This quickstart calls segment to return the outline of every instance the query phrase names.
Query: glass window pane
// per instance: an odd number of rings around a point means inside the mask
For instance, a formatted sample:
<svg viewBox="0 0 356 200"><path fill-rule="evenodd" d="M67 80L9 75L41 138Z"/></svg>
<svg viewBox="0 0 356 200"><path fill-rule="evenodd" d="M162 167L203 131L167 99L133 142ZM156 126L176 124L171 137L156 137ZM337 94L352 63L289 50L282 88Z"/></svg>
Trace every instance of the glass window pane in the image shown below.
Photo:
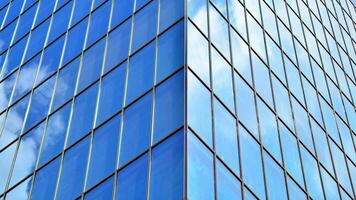
<svg viewBox="0 0 356 200"><path fill-rule="evenodd" d="M127 104L141 95L148 90L153 86L154 69L155 55L155 48L154 41L147 46L141 50L130 59L130 62L128 78L127 94L126 101Z"/></svg>
<svg viewBox="0 0 356 200"><path fill-rule="evenodd" d="M27 199L29 194L29 189L27 188L30 188L31 184L32 177L29 177L20 184L16 186L16 187L6 194L6 200L14 200L23 199Z"/></svg>
<svg viewBox="0 0 356 200"><path fill-rule="evenodd" d="M212 42L224 56L226 59L230 59L229 38L228 25L224 18L222 17L214 7L210 5L209 8L210 14L209 12L210 18L209 16L210 24L211 28L210 29L211 40Z"/></svg>
<svg viewBox="0 0 356 200"><path fill-rule="evenodd" d="M71 145L85 134L89 132L93 127L94 116L95 112L96 100L97 96L98 84L95 84L89 88L77 97L76 98L74 102L74 108L72 116L70 129L69 132L67 146Z"/></svg>
<svg viewBox="0 0 356 200"><path fill-rule="evenodd" d="M26 36L26 37L11 47L11 48L8 52L3 64L2 71L2 78L14 69L19 65L21 64L21 60L23 56L24 51L26 46L28 36Z"/></svg>
<svg viewBox="0 0 356 200"><path fill-rule="evenodd" d="M291 132L280 122L280 124L279 122L281 140L285 165L285 167L288 173L290 173L297 182L304 187L304 184L302 171L301 164L297 142L297 140Z"/></svg>
<svg viewBox="0 0 356 200"><path fill-rule="evenodd" d="M9 108L4 125L3 124L0 142L0 149L1 149L20 135L21 130L24 120L27 108L29 97L29 95L28 95L22 99L14 105L13 106Z"/></svg>
<svg viewBox="0 0 356 200"><path fill-rule="evenodd" d="M336 182L323 168L319 168L321 169L321 175L323 183L324 191L325 191L325 195L326 199L336 199L334 200L340 199L338 190Z"/></svg>
<svg viewBox="0 0 356 200"><path fill-rule="evenodd" d="M61 152L64 146L65 138L67 130L68 123L70 112L71 107L71 103L67 104L48 118L46 132L43 140L41 154L40 158L39 165L40 166L47 162L49 160L54 156Z"/></svg>
<svg viewBox="0 0 356 200"><path fill-rule="evenodd" d="M292 179L288 176L287 178L288 184L288 188L289 196L290 200L298 200L307 199L306 195Z"/></svg>
<svg viewBox="0 0 356 200"><path fill-rule="evenodd" d="M265 193L263 175L262 161L261 157L260 146L254 140L248 132L240 126L240 137L242 166L243 168L243 177L246 183L256 194L260 199L266 199Z"/></svg>
<svg viewBox="0 0 356 200"><path fill-rule="evenodd" d="M87 200L105 200L112 199L113 193L113 188L114 178L112 177L107 180L106 180L98 186L95 187L95 188L85 195L84 199Z"/></svg>
<svg viewBox="0 0 356 200"><path fill-rule="evenodd" d="M258 138L257 120L256 109L254 101L254 96L253 92L249 86L235 73L235 84L236 92L237 110L238 116L240 121L253 133L256 138Z"/></svg>
<svg viewBox="0 0 356 200"><path fill-rule="evenodd" d="M12 145L8 147L0 153L0 163L2 170L0 170L0 180L4 180L5 181L0 181L0 194L2 194L4 192L6 185L9 173L11 168L13 157L15 153L17 147L17 143L13 143Z"/></svg>
<svg viewBox="0 0 356 200"><path fill-rule="evenodd" d="M205 200L214 199L214 188L213 155L193 134L189 132L188 135L188 173L188 199L194 200L207 199Z"/></svg>
<svg viewBox="0 0 356 200"><path fill-rule="evenodd" d="M210 93L202 84L193 74L189 72L188 75L188 103L188 122L189 126L193 128L193 129L208 145L212 147L212 124L211 101L211 97ZM203 118L200 116L204 116Z"/></svg>
<svg viewBox="0 0 356 200"><path fill-rule="evenodd" d="M74 146L65 153L63 162L62 166L61 175L58 187L57 196L58 199L73 199L80 195L83 189L84 180L86 169L88 156L89 146L89 141L90 143L89 136Z"/></svg>
<svg viewBox="0 0 356 200"><path fill-rule="evenodd" d="M106 33L108 29L109 17L110 15L111 1L107 1L106 3L96 10L91 14L89 30L88 35L87 42L86 46L89 46L98 39Z"/></svg>
<svg viewBox="0 0 356 200"><path fill-rule="evenodd" d="M235 31L231 30L231 41L232 55L233 63L234 67L251 86L252 84L252 78L250 64L249 51L248 46L246 43ZM236 0L231 0L234 1Z"/></svg>
<svg viewBox="0 0 356 200"><path fill-rule="evenodd" d="M207 4L208 2L204 0L190 0L186 3L188 3L187 7L188 11L187 10L189 18L202 30L205 35L208 35L207 30L208 25L207 18ZM188 32L188 36L190 35ZM189 32L189 27L188 30Z"/></svg>
<svg viewBox="0 0 356 200"><path fill-rule="evenodd" d="M57 80L53 103L52 110L56 109L68 100L73 96L77 79L77 77L80 59L77 59L71 62L71 63L60 70L59 73Z"/></svg>
<svg viewBox="0 0 356 200"><path fill-rule="evenodd" d="M218 161L217 164L217 189L218 199L221 200L228 200L233 199L238 200L242 199L241 192L241 184L239 180L230 173L227 169L222 163Z"/></svg>
<svg viewBox="0 0 356 200"><path fill-rule="evenodd" d="M88 50L84 52L81 70L80 75L78 88L78 92L85 88L88 85L97 79L98 79L101 73L103 57L103 54L105 46L105 39L102 39Z"/></svg>
<svg viewBox="0 0 356 200"><path fill-rule="evenodd" d="M232 73L232 69L230 65L226 62L214 48L212 48L212 64L213 86L215 94L224 102L230 110L230 111L234 112L234 101L233 92Z"/></svg>
<svg viewBox="0 0 356 200"><path fill-rule="evenodd" d="M172 132L178 128L183 125L184 113L184 74L182 70L167 80L161 84L156 88L155 104L155 108L154 137L153 136L154 143L158 141L168 134Z"/></svg>
<svg viewBox="0 0 356 200"><path fill-rule="evenodd" d="M31 199L45 200L50 199L54 197L55 187L56 189L57 177L58 173L60 164L60 158L58 158L53 161L37 172L35 178L31 194Z"/></svg>
<svg viewBox="0 0 356 200"><path fill-rule="evenodd" d="M160 3L160 26L159 24L160 31L164 30L176 21L181 17L183 16L184 10L184 1L176 0L161 0Z"/></svg>
<svg viewBox="0 0 356 200"><path fill-rule="evenodd" d="M77 0L79 1L75 1L75 7L74 9L71 23L72 25L75 24L86 15L89 13L91 6L92 2L91 0L89 1Z"/></svg>
<svg viewBox="0 0 356 200"><path fill-rule="evenodd" d="M16 72L15 72L4 80L0 82L0 112L1 112L7 107L10 100L11 95L14 85L16 78L18 73Z"/></svg>
<svg viewBox="0 0 356 200"><path fill-rule="evenodd" d="M120 1L115 1L114 3L114 7L113 9L111 27L113 27L115 26L131 15L133 11L133 7L134 1L130 0L122 0Z"/></svg>
<svg viewBox="0 0 356 200"><path fill-rule="evenodd" d="M252 64L253 68L254 82L256 89L257 93L266 101L269 106L273 108L273 104L272 93L271 88L269 75L269 71L265 64L257 57L255 53L252 53Z"/></svg>
<svg viewBox="0 0 356 200"><path fill-rule="evenodd" d="M81 52L83 50L85 34L88 20L88 18L87 18L83 20L78 24L69 30L67 37L67 40L64 54L62 64L66 64L68 62Z"/></svg>
<svg viewBox="0 0 356 200"><path fill-rule="evenodd" d="M146 199L147 190L148 174L148 156L149 155L145 154L139 158L132 163L127 166L118 173L117 186L116 196L116 200L135 200Z"/></svg>
<svg viewBox="0 0 356 200"><path fill-rule="evenodd" d="M209 87L210 83L209 64L209 55L208 42L198 30L190 23L188 23L188 50L187 48L188 54L188 66L206 83Z"/></svg>
<svg viewBox="0 0 356 200"><path fill-rule="evenodd" d="M269 199L275 199L275 200L279 199L283 200L284 199L288 199L284 176L282 169L279 166L267 153L264 153L265 167L268 196Z"/></svg>
<svg viewBox="0 0 356 200"><path fill-rule="evenodd" d="M121 146L120 153L119 166L122 166L137 156L142 152L148 148L150 142L151 124L152 97L152 93L148 93L143 97L136 102L134 104L127 108L124 114L124 119Z"/></svg>
<svg viewBox="0 0 356 200"><path fill-rule="evenodd" d="M64 32L65 32L68 26L69 21L72 9L73 1L71 1L54 14L53 18L50 32L48 41L50 42L52 41Z"/></svg>
<svg viewBox="0 0 356 200"><path fill-rule="evenodd" d="M98 114L96 122L97 125L101 123L120 109L122 108L123 99L124 93L125 80L126 72L126 63L124 63L118 67L108 74L102 79L102 83L101 87Z"/></svg>
<svg viewBox="0 0 356 200"><path fill-rule="evenodd" d="M157 29L156 31L157 17L157 11L158 7L157 5L157 1L153 1L153 2L146 6L136 14L135 13L134 24L133 34L132 47L132 52L136 51L139 48L146 43L155 36Z"/></svg>
<svg viewBox="0 0 356 200"><path fill-rule="evenodd" d="M183 66L184 58L184 32L183 21L180 22L159 37L158 40L158 45L157 68L157 73L156 82L159 82L172 73L178 68ZM179 2L177 1L165 0L168 2Z"/></svg>
<svg viewBox="0 0 356 200"><path fill-rule="evenodd" d="M129 46L130 42L131 24L132 19L128 19L122 24L117 28L110 33L108 37L107 51L106 55L105 68L105 72L121 62L122 60L128 56ZM124 1L120 1L118 2L122 2Z"/></svg>
<svg viewBox="0 0 356 200"><path fill-rule="evenodd" d="M44 51L41 64L40 71L37 78L36 82L38 83L45 79L48 75L52 74L58 68L62 53L62 49L64 44L64 41L65 37L63 36L57 40L53 43L48 46Z"/></svg>
<svg viewBox="0 0 356 200"><path fill-rule="evenodd" d="M303 147L301 149L301 155L303 160L303 164L305 175L306 183L308 191L313 199L322 199L324 198L323 193L321 182L318 169L318 165L316 161L312 155Z"/></svg>
<svg viewBox="0 0 356 200"><path fill-rule="evenodd" d="M54 86L55 76L51 76L53 77L51 78L42 84L37 88L34 91L32 95L31 102L29 106L29 110L27 115L27 119L25 125L24 130L27 130L37 123L47 115L49 109L52 92Z"/></svg>
<svg viewBox="0 0 356 200"><path fill-rule="evenodd" d="M282 120L286 123L289 128L293 128L292 114L290 106L290 103L287 89L282 85L282 84L276 77L272 76L272 81L276 107L276 109L278 116L280 116Z"/></svg>
<svg viewBox="0 0 356 200"><path fill-rule="evenodd" d="M42 137L44 125L44 123L42 123L36 127L29 132L23 137L21 138L20 143L18 148L15 162L12 170L12 174L10 183L10 187L13 186L21 180L26 176L30 174L34 169L36 164L38 153Z"/></svg>
<svg viewBox="0 0 356 200"><path fill-rule="evenodd" d="M237 135L236 119L214 98L214 116L215 138L215 146L217 155L222 158L222 160L235 172L233 173L239 174L239 167Z"/></svg>
<svg viewBox="0 0 356 200"><path fill-rule="evenodd" d="M121 117L122 116L118 115L102 126L96 130L95 130L92 141L91 157L90 162L87 182L86 187L87 189L91 187L96 183L104 178L114 171L116 162L118 148L117 147L119 139L119 130Z"/></svg>
<svg viewBox="0 0 356 200"><path fill-rule="evenodd" d="M35 26L45 19L46 18L52 13L56 2L54 1L41 1L39 7L37 14Z"/></svg>
<svg viewBox="0 0 356 200"><path fill-rule="evenodd" d="M47 33L50 21L49 22L49 19L34 29L31 33L27 47L25 58L24 62L25 61L29 60L29 59L40 51L44 46ZM17 56L19 55L23 55L21 54L17 54Z"/></svg>
<svg viewBox="0 0 356 200"><path fill-rule="evenodd" d="M153 149L152 154L151 176L150 183L150 199L164 199L179 200L183 198L183 170L184 154L183 131L179 131L179 132L173 135L168 138L163 142Z"/></svg>
<svg viewBox="0 0 356 200"><path fill-rule="evenodd" d="M279 137L277 127L276 118L273 112L258 98L257 104L258 108L259 118L259 122L261 134L261 136L263 144L278 162L282 163L280 148Z"/></svg>

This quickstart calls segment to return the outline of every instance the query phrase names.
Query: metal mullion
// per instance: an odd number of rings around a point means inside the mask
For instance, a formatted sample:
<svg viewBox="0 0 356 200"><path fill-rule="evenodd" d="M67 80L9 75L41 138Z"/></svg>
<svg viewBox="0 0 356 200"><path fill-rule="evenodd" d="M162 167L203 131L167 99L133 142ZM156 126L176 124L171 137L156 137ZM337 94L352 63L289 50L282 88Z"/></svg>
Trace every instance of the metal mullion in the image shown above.
<svg viewBox="0 0 356 200"><path fill-rule="evenodd" d="M116 197L116 191L118 183L118 172L120 159L121 149L122 137L123 133L124 117L126 102L127 90L128 80L129 68L131 59L130 57L132 46L133 32L134 28L135 10L136 4L136 0L133 3L133 10L131 15L129 16L132 18L128 18L124 20L131 20L130 35L128 52L126 64L125 74L124 93L122 101L121 116L120 125L119 136L119 140L117 150L117 155L115 168L116 168L114 176L114 178L113 199L117 198ZM115 27L115 28L119 26L119 25Z"/></svg>
<svg viewBox="0 0 356 200"><path fill-rule="evenodd" d="M184 20L184 34L183 38L184 42L183 46L184 56L184 88L184 109L183 129L184 133L184 150L183 156L184 154L183 175L183 198L181 199L188 199L188 165L189 167L188 158L188 126L188 83L188 31L188 21L189 23L188 14L188 0L184 0Z"/></svg>
<svg viewBox="0 0 356 200"><path fill-rule="evenodd" d="M57 197L58 191L61 178L64 159L65 154L68 141L68 137L71 125L72 117L74 110L74 104L76 97L74 96L72 97L71 98L71 102L68 99L68 103L71 103L71 105L69 116L68 123L66 131L65 138L64 146L59 156L60 156L60 160L57 178L56 185L54 193L54 199L58 198ZM67 29L66 32L66 36L65 41L63 47L61 60L59 66L63 65L62 64L67 42L68 40L69 33L69 29ZM73 4L71 12L70 19L68 23L68 27L70 27L70 26L73 16L76 3L77 0L73 0ZM73 95L75 95L76 92L80 74L80 67L78 67L78 73L76 79L76 84ZM60 69L58 69L57 79L56 84L57 84L59 75ZM58 0L54 9L55 11L57 6ZM88 23L87 28L88 30L89 24L89 23ZM86 33L85 38L88 37ZM83 50L84 46L83 48L82 46L82 52Z"/></svg>

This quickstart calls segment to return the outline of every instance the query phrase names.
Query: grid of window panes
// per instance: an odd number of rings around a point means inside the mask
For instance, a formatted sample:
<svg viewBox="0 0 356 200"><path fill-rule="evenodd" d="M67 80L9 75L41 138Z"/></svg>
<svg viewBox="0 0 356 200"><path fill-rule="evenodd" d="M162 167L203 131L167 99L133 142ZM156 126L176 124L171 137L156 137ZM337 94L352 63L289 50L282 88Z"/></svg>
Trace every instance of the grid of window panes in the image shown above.
<svg viewBox="0 0 356 200"><path fill-rule="evenodd" d="M187 195L188 199L321 199L355 199L356 185L356 116L355 111L356 89L356 30L356 14L354 5L348 0L188 0L187 11L188 88L187 93L187 119L189 127L187 148L188 182Z"/></svg>
<svg viewBox="0 0 356 200"><path fill-rule="evenodd" d="M184 74L183 70L184 56L184 2L167 0L52 0L0 0L0 172L0 199L72 199L76 198L93 199L145 199L146 195L154 199L161 197L168 199L181 199L183 194L183 141Z"/></svg>

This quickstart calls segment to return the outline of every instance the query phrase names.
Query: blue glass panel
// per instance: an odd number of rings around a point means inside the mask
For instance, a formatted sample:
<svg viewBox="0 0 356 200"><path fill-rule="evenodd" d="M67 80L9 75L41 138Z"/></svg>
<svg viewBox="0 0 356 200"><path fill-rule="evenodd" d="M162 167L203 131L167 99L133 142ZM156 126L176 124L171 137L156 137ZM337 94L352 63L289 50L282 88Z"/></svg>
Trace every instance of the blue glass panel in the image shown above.
<svg viewBox="0 0 356 200"><path fill-rule="evenodd" d="M29 37L29 41L27 47L25 59L25 61L29 60L29 59L40 51L43 47L44 46L47 34L48 28L50 21L49 19L40 25L36 27L36 29L31 32L31 36Z"/></svg>
<svg viewBox="0 0 356 200"><path fill-rule="evenodd" d="M148 1L149 3L149 0L136 0L136 4L135 11L139 10L140 8L147 4Z"/></svg>
<svg viewBox="0 0 356 200"><path fill-rule="evenodd" d="M87 194L85 195L84 199L87 200L105 200L112 199L113 193L113 188L114 178L112 177L102 183Z"/></svg>
<svg viewBox="0 0 356 200"><path fill-rule="evenodd" d="M77 59L73 61L68 65L60 70L59 73L56 86L53 103L52 110L56 109L66 101L73 96L76 82L80 60L78 59Z"/></svg>
<svg viewBox="0 0 356 200"><path fill-rule="evenodd" d="M91 44L102 36L106 33L108 29L109 17L110 15L111 1L107 1L106 3L96 10L91 14L89 30L88 35L87 42L86 46L90 46Z"/></svg>
<svg viewBox="0 0 356 200"><path fill-rule="evenodd" d="M124 93L125 80L126 70L126 63L123 63L123 64L105 76L102 81L100 96L98 112L96 123L97 124L99 124L116 112L120 109L122 108L123 99Z"/></svg>
<svg viewBox="0 0 356 200"><path fill-rule="evenodd" d="M183 131L180 131L169 138L159 145L153 149L152 154L151 176L150 183L150 199L164 199L179 200L183 198L183 168L184 156Z"/></svg>
<svg viewBox="0 0 356 200"><path fill-rule="evenodd" d="M228 0L229 10L229 14L230 20L229 18L231 25L243 36L241 37L247 38L246 33L246 23L245 19L244 8L239 1L232 0Z"/></svg>
<svg viewBox="0 0 356 200"><path fill-rule="evenodd" d="M188 65L209 87L210 85L209 60L207 59L209 56L208 42L198 30L190 23L188 23L188 45L187 49L188 53Z"/></svg>
<svg viewBox="0 0 356 200"><path fill-rule="evenodd" d="M277 77L272 76L272 81L274 92L275 101L276 109L277 113L280 117L287 125L290 128L294 127L293 126L292 112L291 111L288 93L287 89L284 87L280 81L275 78Z"/></svg>
<svg viewBox="0 0 356 200"><path fill-rule="evenodd" d="M29 194L29 189L27 188L30 188L32 180L32 177L30 177L28 178L18 185L13 189L9 192L7 193L6 198L8 200L14 200L23 199L27 199Z"/></svg>
<svg viewBox="0 0 356 200"><path fill-rule="evenodd" d="M306 195L298 186L290 177L287 177L288 188L289 196L290 200L298 200L307 199Z"/></svg>
<svg viewBox="0 0 356 200"><path fill-rule="evenodd" d="M282 163L279 139L277 127L276 118L274 114L258 97L257 105L258 107L259 116L259 120L260 126L261 136L263 144L267 149L274 157L276 159L281 163Z"/></svg>
<svg viewBox="0 0 356 200"><path fill-rule="evenodd" d="M18 15L19 15L19 14L24 3L24 1L16 0L18 1L12 1L10 5L9 3L9 8L7 16L4 22L3 21L4 25L4 26L8 24L10 22Z"/></svg>
<svg viewBox="0 0 356 200"><path fill-rule="evenodd" d="M104 178L114 171L116 162L118 148L117 147L119 139L120 115L118 115L102 126L99 129L95 130L92 142L91 156L90 163L86 188L90 188L96 183Z"/></svg>
<svg viewBox="0 0 356 200"><path fill-rule="evenodd" d="M275 200L279 199L283 200L284 199L288 199L287 195L287 191L286 189L284 175L282 170L272 158L266 153L264 153L265 168L268 197L270 199L275 199Z"/></svg>
<svg viewBox="0 0 356 200"><path fill-rule="evenodd" d="M91 0L77 0L79 1L75 1L75 6L73 14L71 23L72 25L76 23L81 19L88 14L89 14L92 2Z"/></svg>
<svg viewBox="0 0 356 200"><path fill-rule="evenodd" d="M16 78L18 73L16 72L12 74L4 80L0 82L0 112L1 112L7 107L10 100L11 95L14 85Z"/></svg>
<svg viewBox="0 0 356 200"><path fill-rule="evenodd" d="M52 76L52 77L35 89L32 95L31 102L29 106L29 110L27 115L27 119L24 127L24 131L31 127L37 123L47 115L49 108L52 92L54 86L55 76Z"/></svg>
<svg viewBox="0 0 356 200"><path fill-rule="evenodd" d="M58 187L57 195L57 199L73 199L80 195L83 189L84 180L86 169L88 156L89 146L89 141L90 143L89 136L70 149L65 153L63 162L62 166L61 175Z"/></svg>
<svg viewBox="0 0 356 200"><path fill-rule="evenodd" d="M114 27L125 19L130 16L133 11L133 7L134 1L132 0L122 0L120 1L115 1L111 21L111 27Z"/></svg>
<svg viewBox="0 0 356 200"><path fill-rule="evenodd" d="M46 132L43 140L41 154L40 158L39 163L40 166L47 162L49 160L54 156L61 152L63 148L65 140L70 112L71 107L71 103L67 104L48 118Z"/></svg>
<svg viewBox="0 0 356 200"><path fill-rule="evenodd" d="M17 21L14 21L6 27L1 30L3 31L0 31L0 36L1 40L3 43L4 44L0 46L0 52L2 52L6 50L9 46L15 29L16 27ZM6 9L4 9L5 11L6 13ZM24 40L27 41L27 39Z"/></svg>
<svg viewBox="0 0 356 200"><path fill-rule="evenodd" d="M54 8L56 1L49 0L47 1L41 1L39 7L37 14L35 26L41 22L51 14Z"/></svg>
<svg viewBox="0 0 356 200"><path fill-rule="evenodd" d="M150 44L133 56L130 60L128 79L127 93L126 102L127 104L141 95L153 86L154 67L155 53L155 49L154 42L150 43Z"/></svg>
<svg viewBox="0 0 356 200"><path fill-rule="evenodd" d="M235 32L231 30L231 43L232 53L233 65L234 67L249 84L252 85L252 79L250 63L249 52L248 46L244 40ZM231 0L234 1L236 0Z"/></svg>
<svg viewBox="0 0 356 200"><path fill-rule="evenodd" d="M69 22L72 9L73 1L71 1L59 10L54 14L51 26L48 42L50 42L57 38L60 35L66 31Z"/></svg>
<svg viewBox="0 0 356 200"><path fill-rule="evenodd" d="M22 37L30 31L32 24L32 22L34 18L36 11L37 5L33 6L28 10L24 13L23 13L19 19L19 21L17 27L17 28L13 41L17 41L18 39Z"/></svg>
<svg viewBox="0 0 356 200"><path fill-rule="evenodd" d="M301 149L301 155L303 162L303 166L305 175L306 183L307 188L310 195L313 199L322 199L324 198L323 193L320 176L319 177L318 165L316 161L308 151L303 147Z"/></svg>
<svg viewBox="0 0 356 200"><path fill-rule="evenodd" d="M218 199L221 200L229 200L233 199L238 200L242 199L241 192L241 184L239 180L231 174L231 173L219 160L217 163L217 189Z"/></svg>
<svg viewBox="0 0 356 200"><path fill-rule="evenodd" d="M228 63L222 58L214 48L212 48L212 67L213 85L215 94L216 94L233 113L234 109L234 101L233 92L232 73L232 69Z"/></svg>
<svg viewBox="0 0 356 200"><path fill-rule="evenodd" d="M78 91L80 91L95 80L98 79L101 73L103 57L103 54L105 46L105 39L102 39L88 50L84 52L81 70L80 75L79 83L78 87Z"/></svg>
<svg viewBox="0 0 356 200"><path fill-rule="evenodd" d="M221 159L235 172L233 173L239 174L238 146L237 142L237 138L236 119L225 109L221 103L214 99L214 116L215 138L215 144L216 152Z"/></svg>
<svg viewBox="0 0 356 200"><path fill-rule="evenodd" d="M23 54L25 49L28 36L25 37L13 46L11 48L8 52L6 58L5 58L2 70L2 76L4 76L6 75L19 65L20 65Z"/></svg>
<svg viewBox="0 0 356 200"><path fill-rule="evenodd" d="M160 26L159 24L160 31L163 31L164 30L176 21L181 17L183 16L184 12L184 1L178 0L161 0L160 3Z"/></svg>
<svg viewBox="0 0 356 200"><path fill-rule="evenodd" d="M149 146L150 139L151 125L152 93L147 94L128 108L127 109L124 114L124 122L122 136L121 146L120 153L119 166L122 166L132 159L137 156Z"/></svg>
<svg viewBox="0 0 356 200"><path fill-rule="evenodd" d="M33 85L35 81L36 75L38 68L40 60L40 56L39 55L34 58L21 67L15 86L12 99L11 102L15 102L16 101L26 93L31 90Z"/></svg>
<svg viewBox="0 0 356 200"><path fill-rule="evenodd" d="M340 199L338 190L337 185L335 181L324 169L325 168L320 168L321 170L321 175L323 183L324 191L325 191L325 195L326 199L336 199L334 200Z"/></svg>
<svg viewBox="0 0 356 200"><path fill-rule="evenodd" d="M183 124L184 114L184 75L182 70L172 77L164 82L156 89L155 103L155 107L154 138L153 136L154 143L161 139L166 135L178 128Z"/></svg>
<svg viewBox="0 0 356 200"><path fill-rule="evenodd" d="M17 183L32 172L34 170L36 163L42 137L44 125L44 122L33 129L29 132L23 137L22 137L18 148L15 162L12 170L12 174L10 183L10 187Z"/></svg>
<svg viewBox="0 0 356 200"><path fill-rule="evenodd" d="M131 21L133 21L129 19L117 28L110 33L108 37L107 51L105 65L105 72L121 62L122 60L128 56L129 47L130 41L131 25Z"/></svg>
<svg viewBox="0 0 356 200"><path fill-rule="evenodd" d="M213 158L213 154L195 137L192 133L188 133L188 173L188 199L194 200L205 199L205 200L214 199L214 183Z"/></svg>
<svg viewBox="0 0 356 200"><path fill-rule="evenodd" d="M38 75L38 77L36 81L38 83L40 82L50 74L52 74L58 68L62 53L62 49L64 44L64 41L65 37L63 36L57 40L45 49L43 54L40 71Z"/></svg>
<svg viewBox="0 0 356 200"><path fill-rule="evenodd" d="M10 142L19 136L21 131L22 125L23 124L27 108L28 101L29 99L29 95L28 95L22 99L17 103L11 107L10 107L5 121L3 126L2 133L0 137L0 150Z"/></svg>
<svg viewBox="0 0 356 200"><path fill-rule="evenodd" d="M72 59L78 54L82 51L84 43L85 35L87 26L88 18L86 18L70 30L67 36L66 49L64 53L62 64L65 64Z"/></svg>
<svg viewBox="0 0 356 200"><path fill-rule="evenodd" d="M72 144L72 143L76 141L93 128L93 124L95 111L96 101L97 96L98 84L95 84L81 94L75 99L74 104L74 108L71 121L71 125L68 137L68 142L67 146Z"/></svg>
<svg viewBox="0 0 356 200"><path fill-rule="evenodd" d="M188 3L187 8L188 9L187 12L188 16L199 28L199 29L203 31L203 32L206 36L208 35L207 30L208 25L207 18L207 4L208 2L204 0L190 0L186 3Z"/></svg>
<svg viewBox="0 0 356 200"><path fill-rule="evenodd" d="M53 161L37 172L36 175L33 185L31 196L32 199L45 200L53 198L56 186L57 180L57 176L60 164L60 158L58 158Z"/></svg>
<svg viewBox="0 0 356 200"><path fill-rule="evenodd" d="M311 133L308 120L308 115L306 111L294 98L292 98L292 102L294 114L296 130L300 139L307 147L310 151L314 152L314 147Z"/></svg>
<svg viewBox="0 0 356 200"><path fill-rule="evenodd" d="M148 174L148 156L149 155L145 154L123 169L118 173L117 186L116 196L116 200L137 200L146 199L147 190Z"/></svg>
<svg viewBox="0 0 356 200"><path fill-rule="evenodd" d="M212 146L212 124L211 101L211 97L210 93L192 73L188 73L188 100L187 104L188 108L188 123L199 136L210 146ZM204 116L203 118L200 116Z"/></svg>
<svg viewBox="0 0 356 200"><path fill-rule="evenodd" d="M0 170L0 179L4 181L0 181L0 193L1 195L4 191L6 186L8 176L11 168L13 157L15 153L17 147L17 143L13 143L12 145L8 147L0 153L0 163L2 170ZM2 140L1 137L0 140Z"/></svg>
<svg viewBox="0 0 356 200"><path fill-rule="evenodd" d="M246 82L244 82L235 72L235 86L236 92L237 110L238 116L240 121L253 133L256 138L258 138L257 119L256 112L256 108L254 102L254 96L253 92Z"/></svg>
<svg viewBox="0 0 356 200"><path fill-rule="evenodd" d="M158 44L157 73L156 82L159 82L166 77L172 73L178 68L183 66L184 58L184 43L183 38L184 40L184 34L183 21L182 21L176 25L160 36L158 40Z"/></svg>
<svg viewBox="0 0 356 200"><path fill-rule="evenodd" d="M293 135L282 123L279 123L280 127L281 142L282 144L283 153L285 165L286 170L293 176L296 181L304 187L303 175L302 173L301 164L300 160L298 147L296 138Z"/></svg>
<svg viewBox="0 0 356 200"><path fill-rule="evenodd" d="M210 27L211 25L210 31L210 35L212 43L213 43L224 56L225 58L230 59L229 37L228 27L228 23L226 21L218 12L214 7L210 5L209 8L209 12Z"/></svg>
<svg viewBox="0 0 356 200"><path fill-rule="evenodd" d="M253 68L254 80L255 86L257 91L261 96L267 103L269 106L273 108L273 103L272 94L269 76L269 72L268 69L261 60L257 57L255 53L252 53L252 64Z"/></svg>
<svg viewBox="0 0 356 200"><path fill-rule="evenodd" d="M148 5L146 6L136 14L135 13L134 24L133 34L132 47L132 52L136 51L137 49L146 43L155 36L157 29L156 31L157 17L157 11L158 7L157 5L157 1L155 0ZM138 5L136 3L136 9Z"/></svg>
<svg viewBox="0 0 356 200"><path fill-rule="evenodd" d="M243 170L243 177L246 183L256 194L260 199L266 199L263 176L262 160L261 157L260 146L254 140L246 130L240 127L240 137L242 166Z"/></svg>

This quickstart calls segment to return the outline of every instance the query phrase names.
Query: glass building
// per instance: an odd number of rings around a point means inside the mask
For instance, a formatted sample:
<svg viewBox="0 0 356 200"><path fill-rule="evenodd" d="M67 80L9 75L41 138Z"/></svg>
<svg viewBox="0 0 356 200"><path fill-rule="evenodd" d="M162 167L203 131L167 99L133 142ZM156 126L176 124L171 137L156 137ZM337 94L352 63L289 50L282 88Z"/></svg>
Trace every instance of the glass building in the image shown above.
<svg viewBox="0 0 356 200"><path fill-rule="evenodd" d="M0 199L18 200L77 199L159 200L182 199L196 200L273 199L309 199L352 200L356 197L356 7L350 0L0 0Z"/></svg>

